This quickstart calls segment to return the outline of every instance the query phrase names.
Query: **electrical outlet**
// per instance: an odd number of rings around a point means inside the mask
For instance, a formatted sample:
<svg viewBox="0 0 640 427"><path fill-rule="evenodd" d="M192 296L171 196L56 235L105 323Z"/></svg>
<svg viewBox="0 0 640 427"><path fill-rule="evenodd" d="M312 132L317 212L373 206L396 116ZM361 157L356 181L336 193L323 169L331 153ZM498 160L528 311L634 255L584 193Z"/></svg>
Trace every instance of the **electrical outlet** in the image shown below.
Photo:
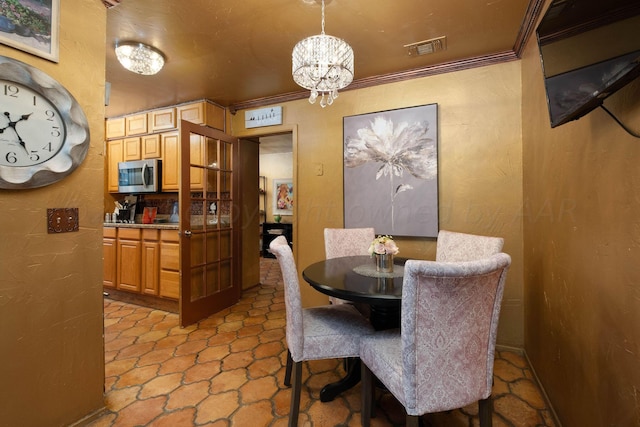
<svg viewBox="0 0 640 427"><path fill-rule="evenodd" d="M51 234L79 231L79 208L49 208L47 211L47 215L48 233Z"/></svg>
<svg viewBox="0 0 640 427"><path fill-rule="evenodd" d="M314 166L315 174L318 176L322 176L323 174L323 164L321 163L315 163Z"/></svg>

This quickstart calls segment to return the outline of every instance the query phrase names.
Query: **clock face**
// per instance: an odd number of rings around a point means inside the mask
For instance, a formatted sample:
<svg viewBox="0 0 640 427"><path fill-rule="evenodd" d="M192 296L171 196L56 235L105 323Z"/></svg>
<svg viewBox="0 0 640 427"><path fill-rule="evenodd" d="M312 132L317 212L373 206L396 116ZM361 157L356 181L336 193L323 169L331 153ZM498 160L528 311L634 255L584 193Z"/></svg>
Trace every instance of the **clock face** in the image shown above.
<svg viewBox="0 0 640 427"><path fill-rule="evenodd" d="M62 85L45 73L25 63L0 55L0 189L24 189L41 187L57 182L73 172L83 161L88 151L90 139L88 122L81 107L75 99Z"/></svg>
<svg viewBox="0 0 640 427"><path fill-rule="evenodd" d="M51 102L35 91L27 87L17 83L0 79L0 165L14 167L20 167L36 165L48 161L59 152L66 137L66 131L64 122L58 110Z"/></svg>

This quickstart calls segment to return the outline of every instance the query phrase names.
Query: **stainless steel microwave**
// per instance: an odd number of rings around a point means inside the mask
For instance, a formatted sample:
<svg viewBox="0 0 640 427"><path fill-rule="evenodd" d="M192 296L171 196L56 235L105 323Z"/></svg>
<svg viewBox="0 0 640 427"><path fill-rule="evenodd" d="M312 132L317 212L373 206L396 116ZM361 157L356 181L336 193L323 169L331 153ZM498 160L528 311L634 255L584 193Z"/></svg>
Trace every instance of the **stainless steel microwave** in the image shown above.
<svg viewBox="0 0 640 427"><path fill-rule="evenodd" d="M132 161L122 162L118 163L118 191L121 193L144 193L157 192L161 191L161 161L158 159L147 159L149 160Z"/></svg>

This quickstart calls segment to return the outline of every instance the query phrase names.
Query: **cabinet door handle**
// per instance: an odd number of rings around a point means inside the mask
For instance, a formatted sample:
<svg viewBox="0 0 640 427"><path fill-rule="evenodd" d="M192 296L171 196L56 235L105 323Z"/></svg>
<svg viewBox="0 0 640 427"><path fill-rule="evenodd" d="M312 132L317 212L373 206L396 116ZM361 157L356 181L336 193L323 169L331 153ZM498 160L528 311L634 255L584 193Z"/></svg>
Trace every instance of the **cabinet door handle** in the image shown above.
<svg viewBox="0 0 640 427"><path fill-rule="evenodd" d="M184 236L186 237L190 237L192 234L193 233L189 230L185 230L184 232Z"/></svg>

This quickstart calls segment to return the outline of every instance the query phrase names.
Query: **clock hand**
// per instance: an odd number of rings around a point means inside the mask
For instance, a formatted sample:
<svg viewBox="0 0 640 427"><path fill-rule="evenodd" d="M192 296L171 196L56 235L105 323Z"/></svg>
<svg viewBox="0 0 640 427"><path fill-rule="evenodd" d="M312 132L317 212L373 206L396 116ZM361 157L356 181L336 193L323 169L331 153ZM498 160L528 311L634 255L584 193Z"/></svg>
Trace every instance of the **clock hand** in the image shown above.
<svg viewBox="0 0 640 427"><path fill-rule="evenodd" d="M29 156L29 152L27 148L25 143L20 136L16 127L17 123L24 120L28 120L28 119L32 113L27 114L23 115L16 121L11 121L9 112L4 112L4 114L7 118L9 121L8 125L4 128L3 127L2 132L9 127L13 129L15 133L18 138L19 145L24 149L27 154Z"/></svg>

